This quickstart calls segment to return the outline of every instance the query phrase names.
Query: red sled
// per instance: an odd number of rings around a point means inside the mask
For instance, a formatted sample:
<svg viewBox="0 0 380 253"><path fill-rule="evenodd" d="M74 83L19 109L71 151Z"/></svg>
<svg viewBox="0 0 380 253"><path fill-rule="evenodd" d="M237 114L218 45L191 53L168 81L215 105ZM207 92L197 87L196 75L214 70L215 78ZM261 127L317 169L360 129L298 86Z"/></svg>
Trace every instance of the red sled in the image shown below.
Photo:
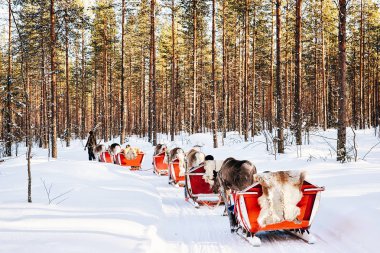
<svg viewBox="0 0 380 253"><path fill-rule="evenodd" d="M122 166L129 166L131 170L139 170L141 169L141 165L145 154L141 152L139 153L138 153L136 158L131 160L126 159L124 155L125 154L120 153L116 155L116 158L115 163Z"/></svg>
<svg viewBox="0 0 380 253"><path fill-rule="evenodd" d="M210 184L206 182L203 178L206 172L204 166L204 162L198 166L194 167L187 172L185 178L185 199L195 206L197 208L199 208L199 205L215 206L221 203L221 198L219 194L215 194L211 189Z"/></svg>
<svg viewBox="0 0 380 253"><path fill-rule="evenodd" d="M100 153L99 157L99 161L102 162L109 163L113 163L113 156L107 151Z"/></svg>
<svg viewBox="0 0 380 253"><path fill-rule="evenodd" d="M297 205L300 209L300 214L297 218L301 221L299 224L289 221L284 221L279 223L268 225L261 228L257 221L261 210L261 208L258 202L258 198L262 195L262 188L259 182L242 191L233 193L233 197L235 205L234 208L234 214L237 224L237 228L231 228L231 232L235 232L244 237L255 246L260 246L261 242L260 239L255 235L261 231L283 230L297 236L307 242L311 244L315 243L315 238L310 234L309 230L313 220L318 210L321 196L321 191L324 191L324 187L318 187L306 181L305 180L301 188L303 195L303 197Z"/></svg>
<svg viewBox="0 0 380 253"><path fill-rule="evenodd" d="M185 176L180 176L180 172L179 161L177 158L169 163L169 184L170 184L183 187L184 185L185 187Z"/></svg>
<svg viewBox="0 0 380 253"><path fill-rule="evenodd" d="M168 175L169 168L169 164L168 164L164 162L165 156L166 155L165 152L163 152L155 156L153 156L153 172L157 174L158 175Z"/></svg>

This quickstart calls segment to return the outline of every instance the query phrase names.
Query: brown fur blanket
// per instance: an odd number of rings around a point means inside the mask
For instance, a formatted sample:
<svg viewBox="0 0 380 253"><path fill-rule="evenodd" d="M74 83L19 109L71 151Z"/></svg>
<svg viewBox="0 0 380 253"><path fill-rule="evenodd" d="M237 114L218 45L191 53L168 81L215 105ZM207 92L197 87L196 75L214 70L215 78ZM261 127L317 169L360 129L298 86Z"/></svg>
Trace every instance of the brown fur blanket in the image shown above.
<svg viewBox="0 0 380 253"><path fill-rule="evenodd" d="M297 171L280 171L276 172L272 172L257 174L253 178L261 184L263 193L259 198L258 201L261 208L260 214L257 220L259 225L262 227L284 221L292 221L298 223L300 222L297 217L300 213L300 209L297 205L302 197L301 189L305 176L305 172Z"/></svg>

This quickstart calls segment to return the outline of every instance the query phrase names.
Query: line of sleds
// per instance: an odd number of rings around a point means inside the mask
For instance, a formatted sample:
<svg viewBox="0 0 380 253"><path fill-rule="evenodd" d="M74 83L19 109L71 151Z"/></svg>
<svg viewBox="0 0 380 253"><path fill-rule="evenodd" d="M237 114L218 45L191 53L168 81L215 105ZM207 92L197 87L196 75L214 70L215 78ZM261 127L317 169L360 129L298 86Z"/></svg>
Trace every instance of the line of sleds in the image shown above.
<svg viewBox="0 0 380 253"><path fill-rule="evenodd" d="M309 230L318 210L321 193L324 189L304 180L304 173L291 171L269 172L257 174L256 169L249 161L242 161L229 158L223 161L215 161L195 148L186 153L181 148L175 148L168 152L165 145L156 145L153 160L153 172L160 176L168 176L168 183L177 187L183 187L185 195L185 200L197 208L201 206L216 207L221 204L225 205L225 214L229 219L231 232L240 236L254 246L261 246L261 241L257 234L266 231L282 231L294 235L311 244L315 242L315 239ZM99 161L118 164L122 166L129 166L133 170L140 169L145 154L139 150L127 146L125 150L103 150L99 155ZM282 204L283 210L277 210L269 198L284 200ZM293 195L298 198L289 198L295 202L288 206L286 200ZM240 177L250 178L252 180L235 180ZM291 185L282 184L288 180ZM282 193L282 189L288 190Z"/></svg>
<svg viewBox="0 0 380 253"><path fill-rule="evenodd" d="M185 172L181 171L181 160L177 157L171 157L170 153L164 150L153 156L153 172L160 176L167 175L169 179L169 184L179 187L184 187L185 199L197 208L204 205L214 207L224 203L226 207L225 214L229 217L231 233L237 234L254 246L261 246L261 241L257 234L266 231L283 231L287 233L295 235L306 242L311 244L315 243L315 239L309 230L312 223L318 210L321 194L325 187L319 187L305 180L303 172L270 172L262 173L256 177L257 181L252 183L240 190L231 190L227 193L223 187L224 182L218 181L220 190L217 194L210 183L209 161L202 161L194 166L188 166ZM268 208L264 204L269 191L273 188L266 180L272 177L276 178L280 183L284 179L284 175L289 177L289 183L295 184L290 180L298 180L298 185L293 186L294 190L299 191L299 195L292 207L285 207L290 210L283 211L284 217L277 219L270 216L276 216L276 212L265 217ZM220 170L213 172L213 180L219 180L222 178ZM228 158L222 163L222 167L227 166L232 158ZM284 192L282 196L284 200L293 193L290 190L287 197ZM235 160L237 164L247 162ZM215 168L217 167L217 161L213 161ZM284 184L285 190L288 185Z"/></svg>
<svg viewBox="0 0 380 253"><path fill-rule="evenodd" d="M104 145L98 145L95 151L98 155L99 162L112 163L122 166L130 167L131 170L140 170L145 154L137 148L132 147L128 145L122 150L119 144L113 143L107 150Z"/></svg>

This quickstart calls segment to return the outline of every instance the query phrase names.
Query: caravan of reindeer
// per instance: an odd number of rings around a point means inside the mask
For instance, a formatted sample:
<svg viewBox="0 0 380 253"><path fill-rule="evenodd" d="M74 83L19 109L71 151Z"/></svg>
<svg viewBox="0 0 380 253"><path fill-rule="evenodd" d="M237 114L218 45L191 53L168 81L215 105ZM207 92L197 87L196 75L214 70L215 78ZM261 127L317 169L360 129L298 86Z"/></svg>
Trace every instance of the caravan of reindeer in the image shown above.
<svg viewBox="0 0 380 253"><path fill-rule="evenodd" d="M309 243L315 243L315 238L308 232L318 209L321 192L325 189L312 184L305 180L305 173L297 171L285 171L257 173L256 167L249 160L237 160L231 157L224 160L215 160L213 156L204 154L199 146L195 146L186 153L181 147L176 147L169 150L165 144L159 144L154 148L153 159L153 172L160 176L167 175L169 184L179 187L184 187L185 195L185 200L192 204L197 208L203 205L214 208L223 203L225 207L223 215L229 216L231 232L240 236L255 246L261 246L261 241L257 235L260 231L280 230L293 234ZM115 143L106 148L102 143L95 148L95 153L100 162L108 162L131 167L131 170L137 170L141 168L144 153L137 148L128 145L123 149L119 144Z"/></svg>

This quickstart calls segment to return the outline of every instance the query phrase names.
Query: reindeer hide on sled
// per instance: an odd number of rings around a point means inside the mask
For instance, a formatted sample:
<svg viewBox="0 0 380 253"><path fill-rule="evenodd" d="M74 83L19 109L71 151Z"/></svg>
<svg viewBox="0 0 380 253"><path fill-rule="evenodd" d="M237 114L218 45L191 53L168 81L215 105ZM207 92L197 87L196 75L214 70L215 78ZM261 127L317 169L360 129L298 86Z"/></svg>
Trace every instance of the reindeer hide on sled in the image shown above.
<svg viewBox="0 0 380 253"><path fill-rule="evenodd" d="M255 181L259 182L262 187L262 195L258 200L261 209L260 214L257 220L259 225L262 227L284 221L292 221L296 223L300 222L297 217L300 213L300 209L297 205L303 196L301 190L302 185L305 177L305 172L295 171L280 171L276 172L272 172L257 174L254 177Z"/></svg>

